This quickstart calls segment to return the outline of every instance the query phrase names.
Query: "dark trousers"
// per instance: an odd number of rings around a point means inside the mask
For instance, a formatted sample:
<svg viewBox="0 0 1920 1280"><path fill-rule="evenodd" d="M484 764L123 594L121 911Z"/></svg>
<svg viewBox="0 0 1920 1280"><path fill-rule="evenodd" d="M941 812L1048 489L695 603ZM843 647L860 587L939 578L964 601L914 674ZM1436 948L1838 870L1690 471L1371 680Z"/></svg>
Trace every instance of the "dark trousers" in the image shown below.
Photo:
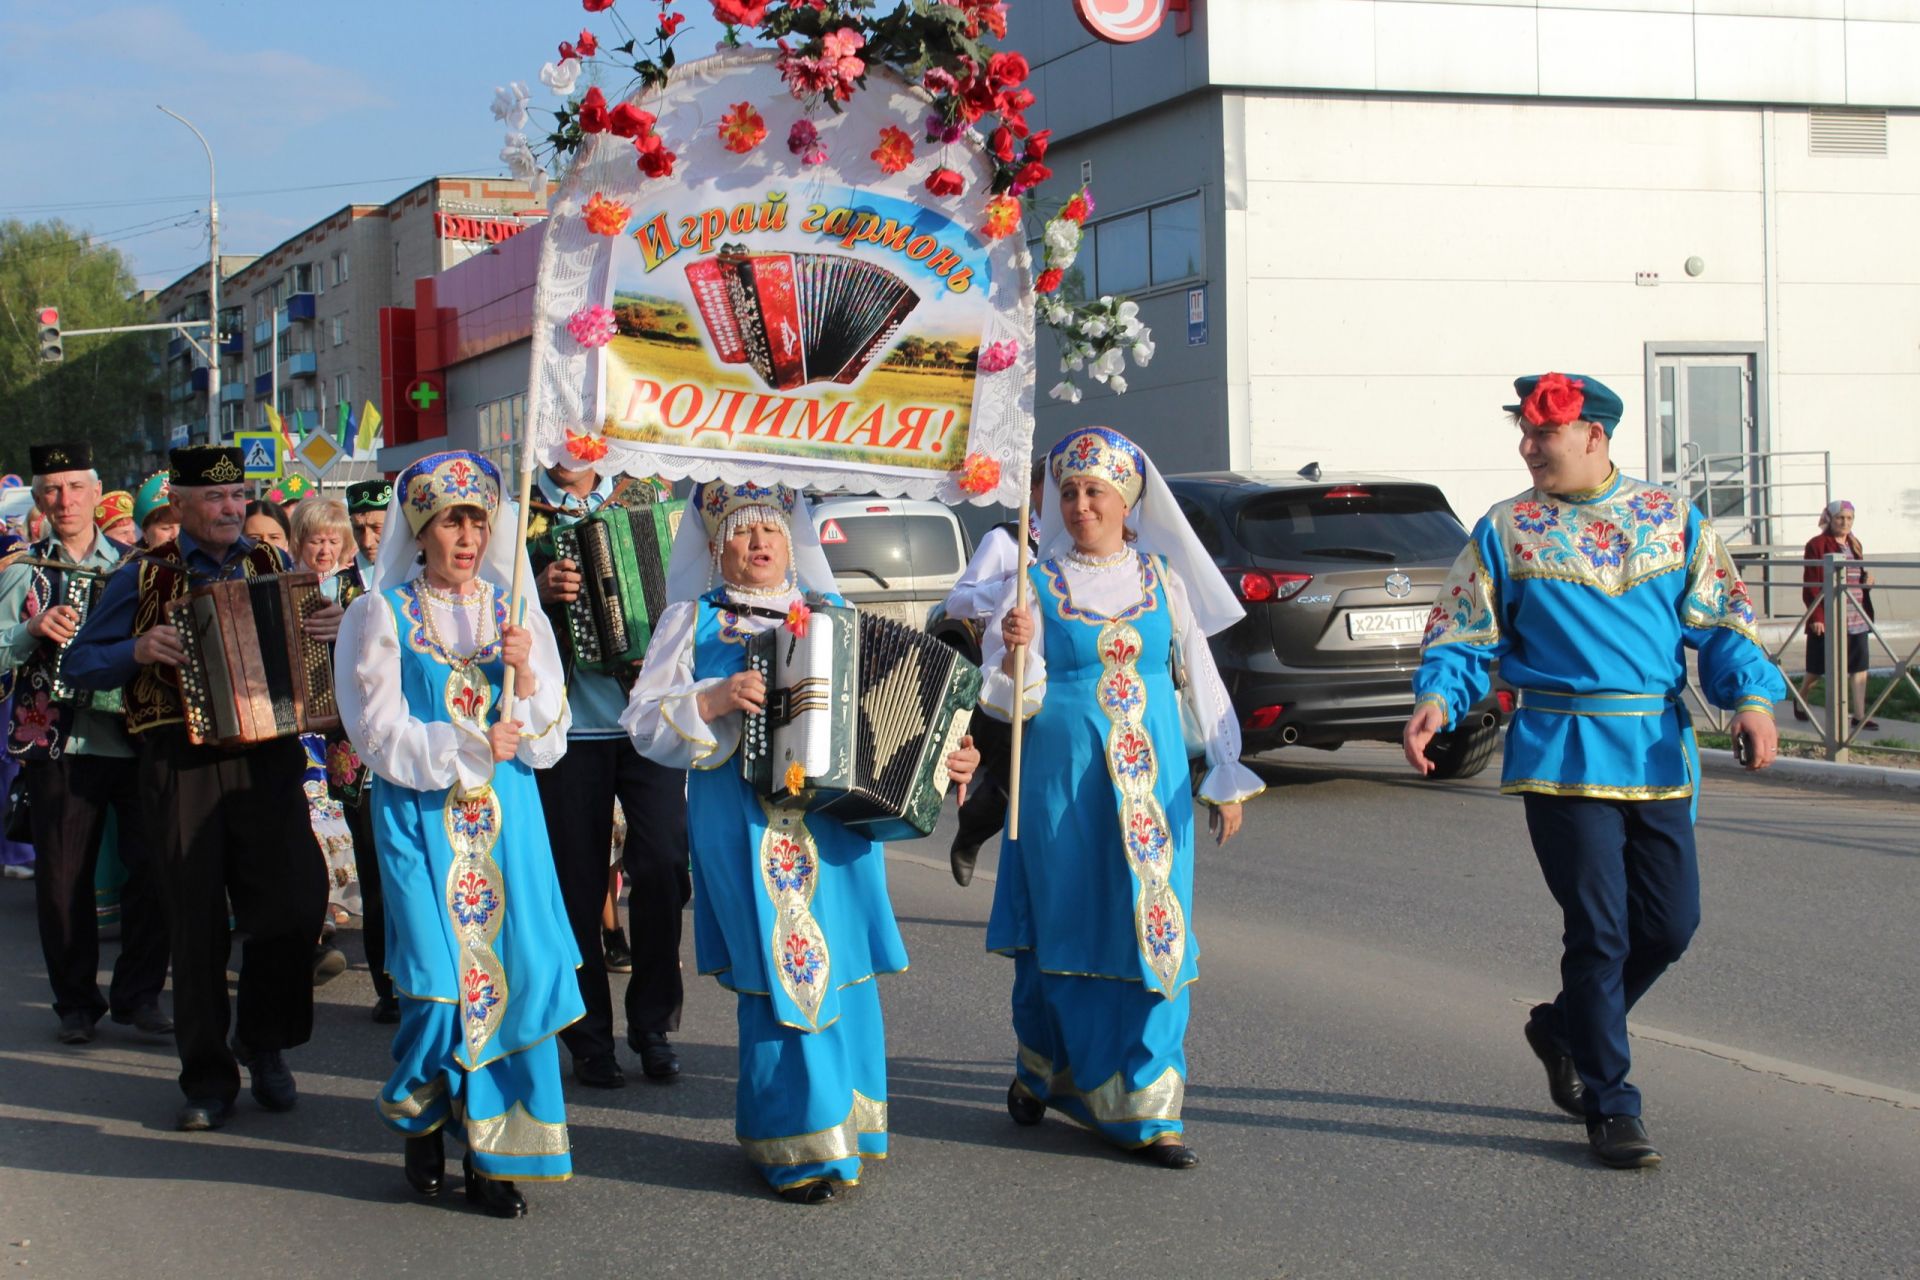
<svg viewBox="0 0 1920 1280"><path fill-rule="evenodd" d="M1589 1116L1639 1116L1642 1096L1626 1078L1631 1065L1626 1016L1659 976L1685 952L1701 918L1698 866L1689 800L1627 801L1525 794L1528 829L1543 875L1564 916L1562 990L1555 1002L1562 1033L1586 1088Z"/></svg>
<svg viewBox="0 0 1920 1280"><path fill-rule="evenodd" d="M95 1021L109 1011L122 1017L157 1000L166 980L168 957L167 927L152 850L139 809L137 767L134 759L68 754L56 760L32 761L24 767L37 865L34 885L40 936L57 1014L86 1013ZM118 850L128 874L122 890L121 949L113 968L109 997L102 997L98 984L99 951L95 883L99 847L110 808L118 817Z"/></svg>
<svg viewBox="0 0 1920 1280"><path fill-rule="evenodd" d="M1009 788L1011 773L1011 725L977 710L972 718L970 730L982 758L967 797L958 814L958 828L953 843L954 848L978 847L1001 830L1004 825L1009 804Z"/></svg>
<svg viewBox="0 0 1920 1280"><path fill-rule="evenodd" d="M393 998L392 980L385 968L386 941L384 903L372 822L372 800L369 788L357 801L342 801L353 844L356 872L361 893L363 946L376 997L383 1000Z"/></svg>
<svg viewBox="0 0 1920 1280"><path fill-rule="evenodd" d="M171 941L176 1041L182 1064L179 1083L189 1100L233 1100L240 1078L228 1041L230 1007L226 972L230 952L229 903L243 942L233 1026L238 1040L248 1051L280 1050L307 1042L313 1019L312 960L319 923L327 906L327 874L311 828L302 786L306 757L297 739L287 738L234 751L192 746L177 729L156 729L140 736L139 781L147 825L158 852Z"/></svg>
<svg viewBox="0 0 1920 1280"><path fill-rule="evenodd" d="M683 910L691 895L684 771L669 769L641 757L625 739L574 739L557 765L536 773L563 899L582 959L578 974L586 1015L559 1035L576 1059L615 1052L611 999L600 928L607 888L613 823L612 802L617 796L628 822L621 862L630 887L628 915L633 967L625 998L628 1037L678 1029L684 992L679 962Z"/></svg>

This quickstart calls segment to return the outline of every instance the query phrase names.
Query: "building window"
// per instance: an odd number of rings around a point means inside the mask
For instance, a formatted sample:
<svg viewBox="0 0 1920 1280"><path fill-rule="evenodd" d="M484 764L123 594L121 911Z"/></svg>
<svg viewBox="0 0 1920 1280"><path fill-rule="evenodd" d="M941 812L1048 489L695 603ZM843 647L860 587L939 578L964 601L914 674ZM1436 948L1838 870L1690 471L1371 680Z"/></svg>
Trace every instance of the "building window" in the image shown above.
<svg viewBox="0 0 1920 1280"><path fill-rule="evenodd" d="M334 385L334 398L336 402L343 402L350 401L351 396L350 389L350 376L345 373L335 374Z"/></svg>
<svg viewBox="0 0 1920 1280"><path fill-rule="evenodd" d="M1195 194L1087 225L1073 267L1066 272L1059 293L1064 300L1082 300L1097 295L1130 293L1205 277L1206 260L1201 221L1201 196ZM1036 275L1044 266L1044 243L1035 240L1031 247Z"/></svg>
<svg viewBox="0 0 1920 1280"><path fill-rule="evenodd" d="M1143 211L1097 223L1092 229L1098 253L1097 292L1102 295L1134 292L1148 285L1151 279L1149 255L1150 238L1147 214Z"/></svg>
<svg viewBox="0 0 1920 1280"><path fill-rule="evenodd" d="M346 327L344 314L334 316L331 321L332 331L332 342L334 346L342 345L346 340Z"/></svg>
<svg viewBox="0 0 1920 1280"><path fill-rule="evenodd" d="M344 250L338 257L337 283L345 283L349 278L349 254Z"/></svg>
<svg viewBox="0 0 1920 1280"><path fill-rule="evenodd" d="M1167 204L1157 206L1149 211L1152 283L1156 286L1199 277L1205 274L1205 258L1201 227L1201 198L1195 195Z"/></svg>
<svg viewBox="0 0 1920 1280"><path fill-rule="evenodd" d="M298 264L293 269L293 290L297 293L311 292L313 288L313 277L314 273L311 264Z"/></svg>

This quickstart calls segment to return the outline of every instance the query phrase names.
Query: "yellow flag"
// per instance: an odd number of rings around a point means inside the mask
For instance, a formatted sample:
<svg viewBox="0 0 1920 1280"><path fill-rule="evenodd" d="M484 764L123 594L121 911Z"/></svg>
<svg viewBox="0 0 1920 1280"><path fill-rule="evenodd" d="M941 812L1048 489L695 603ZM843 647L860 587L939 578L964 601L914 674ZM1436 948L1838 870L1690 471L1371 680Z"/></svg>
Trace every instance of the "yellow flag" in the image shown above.
<svg viewBox="0 0 1920 1280"><path fill-rule="evenodd" d="M266 404L263 408L268 427L277 434L286 434L284 423L276 407L271 404Z"/></svg>
<svg viewBox="0 0 1920 1280"><path fill-rule="evenodd" d="M365 401L361 412L359 430L356 442L356 450L362 452L370 448L379 437L379 429L383 418L370 401Z"/></svg>

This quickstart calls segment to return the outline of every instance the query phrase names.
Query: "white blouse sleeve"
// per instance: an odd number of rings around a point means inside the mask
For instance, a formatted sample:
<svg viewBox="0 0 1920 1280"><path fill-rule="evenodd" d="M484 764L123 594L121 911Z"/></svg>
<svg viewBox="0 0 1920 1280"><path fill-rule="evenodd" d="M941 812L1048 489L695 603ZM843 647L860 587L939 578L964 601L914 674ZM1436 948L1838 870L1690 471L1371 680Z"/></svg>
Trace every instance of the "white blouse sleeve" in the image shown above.
<svg viewBox="0 0 1920 1280"><path fill-rule="evenodd" d="M390 604L380 596L369 594L355 600L343 619L336 646L336 694L346 732L363 761L379 776L396 785L417 791L433 791L456 785L468 790L487 784L493 773L492 747L485 735L449 722L424 722L413 715L402 689L399 640Z"/></svg>
<svg viewBox="0 0 1920 1280"><path fill-rule="evenodd" d="M1001 598L986 620L982 638L982 671L984 679L980 695L980 707L997 720L1011 721L1014 698L1012 677L1002 670L1001 662L1007 651L1002 634L1002 622L1014 605L1018 583L1017 572L1005 582ZM1022 710L1022 719L1030 718L1040 710L1046 691L1046 670L1043 647L1044 628L1039 625L1038 602L1030 591L1027 605L1035 620L1035 636L1029 645L1023 674L1025 685Z"/></svg>
<svg viewBox="0 0 1920 1280"><path fill-rule="evenodd" d="M985 536L946 599L945 608L947 615L960 620L977 621L989 618L1000 603L1005 587L1011 582L1019 567L1018 546L1006 531L997 527Z"/></svg>
<svg viewBox="0 0 1920 1280"><path fill-rule="evenodd" d="M530 661L535 679L535 694L530 698L515 697L513 715L522 724L522 734L516 758L533 769L551 768L565 753L571 721L571 710L566 697L564 670L549 619L541 608L532 604L524 610L524 625L532 635Z"/></svg>
<svg viewBox="0 0 1920 1280"><path fill-rule="evenodd" d="M1209 769L1196 795L1205 804L1237 803L1256 796L1266 789L1257 776L1240 763L1242 741L1238 722L1212 656L1208 638L1196 623L1182 580L1168 567L1164 575L1180 652L1186 669L1187 687L1184 692L1198 724L1206 726L1206 755Z"/></svg>
<svg viewBox="0 0 1920 1280"><path fill-rule="evenodd" d="M718 678L696 681L693 674L694 645L699 606L693 602L676 602L666 609L648 647L644 662L619 723L641 755L670 768L715 768L731 757L740 739L742 716L736 711L710 724L701 719L696 698L704 689L723 682Z"/></svg>

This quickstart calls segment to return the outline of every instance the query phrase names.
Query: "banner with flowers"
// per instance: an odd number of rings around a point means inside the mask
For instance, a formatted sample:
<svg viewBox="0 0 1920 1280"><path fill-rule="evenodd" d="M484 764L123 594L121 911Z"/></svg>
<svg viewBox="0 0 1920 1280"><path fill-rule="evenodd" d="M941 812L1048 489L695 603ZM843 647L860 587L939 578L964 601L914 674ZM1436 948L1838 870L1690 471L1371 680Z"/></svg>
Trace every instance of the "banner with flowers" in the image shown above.
<svg viewBox="0 0 1920 1280"><path fill-rule="evenodd" d="M824 31L804 58L776 50L731 50L675 67L622 103L589 89L562 117L578 146L547 223L536 306L529 436L538 461L679 478L771 481L954 501L1019 503L1033 431L1035 296L1018 193L1044 177L1044 137L1017 144L1002 127L990 139L940 117L929 89L861 56L866 39L851 25ZM1019 55L994 55L1002 95L1027 74Z"/></svg>

